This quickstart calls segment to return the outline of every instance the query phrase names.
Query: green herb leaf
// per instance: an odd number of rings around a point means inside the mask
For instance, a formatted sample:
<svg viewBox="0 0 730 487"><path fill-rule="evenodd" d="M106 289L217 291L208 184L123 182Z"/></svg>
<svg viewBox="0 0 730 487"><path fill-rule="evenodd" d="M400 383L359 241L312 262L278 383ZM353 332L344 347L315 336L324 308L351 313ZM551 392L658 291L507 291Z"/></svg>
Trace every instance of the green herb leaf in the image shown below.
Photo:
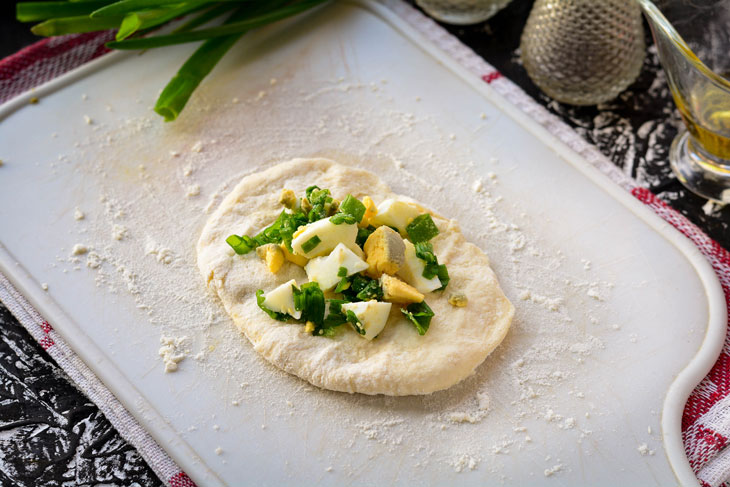
<svg viewBox="0 0 730 487"><path fill-rule="evenodd" d="M257 246L256 242L250 237L245 235L241 236L235 235L231 235L225 240L234 250L237 254L242 255L246 254L254 250Z"/></svg>
<svg viewBox="0 0 730 487"><path fill-rule="evenodd" d="M442 264L438 266L437 275L442 285L442 286L436 290L445 290L450 280L450 277L446 265Z"/></svg>
<svg viewBox="0 0 730 487"><path fill-rule="evenodd" d="M31 2L18 2L16 6L16 18L21 22L33 22L55 18L85 16L99 8L112 3L112 0L89 0L82 2L67 2L53 1Z"/></svg>
<svg viewBox="0 0 730 487"><path fill-rule="evenodd" d="M341 278L334 290L335 293L340 293L344 291L350 287L350 282L347 275L348 271L346 267L339 267L337 276Z"/></svg>
<svg viewBox="0 0 730 487"><path fill-rule="evenodd" d="M316 331L316 334L327 337L331 337L335 335L336 328L348 322L346 315L342 312L341 305L346 303L346 300L328 299L329 307L329 312L320 329Z"/></svg>
<svg viewBox="0 0 730 487"><path fill-rule="evenodd" d="M362 323L358 318L355 313L351 310L346 310L346 317L347 321L351 324L360 335L365 335L366 331Z"/></svg>
<svg viewBox="0 0 730 487"><path fill-rule="evenodd" d="M292 317L287 314L274 311L264 306L263 303L265 301L264 290L260 289L256 291L257 305L272 318L279 321L287 321L292 318Z"/></svg>
<svg viewBox="0 0 730 487"><path fill-rule="evenodd" d="M333 200L328 189L321 189L317 186L310 186L306 191L306 198L312 206L308 213L308 221L312 222L320 220L328 216L328 210Z"/></svg>
<svg viewBox="0 0 730 487"><path fill-rule="evenodd" d="M80 16L76 17L72 17L54 18L35 25L31 28L31 32L37 35L47 37L76 33L84 33L112 29L116 28L122 20L122 17L118 17L98 19L91 19L87 16Z"/></svg>
<svg viewBox="0 0 730 487"><path fill-rule="evenodd" d="M432 317L433 319L434 313L424 300L423 302L410 304L407 308L402 308L401 311L415 326L420 336L425 335L429 328Z"/></svg>
<svg viewBox="0 0 730 487"><path fill-rule="evenodd" d="M436 256L433 251L433 245L429 242L419 242L415 244L415 255L426 263L422 275L424 278L429 279L438 276L442 286L436 290L444 290L448 284L450 279L446 265L440 265Z"/></svg>
<svg viewBox="0 0 730 487"><path fill-rule="evenodd" d="M318 246L321 241L321 239L316 235L314 235L314 236L302 244L302 249L304 253L308 253Z"/></svg>
<svg viewBox="0 0 730 487"><path fill-rule="evenodd" d="M367 228L358 228L358 231L356 239L356 244L363 248L365 243L370 235L374 232L376 228L370 224Z"/></svg>
<svg viewBox="0 0 730 487"><path fill-rule="evenodd" d="M294 296L295 310L302 311L302 315L301 319L303 322L310 321L315 324L315 331L322 326L324 321L325 303L324 295L317 282L311 282L303 284L299 290L294 289Z"/></svg>
<svg viewBox="0 0 730 487"><path fill-rule="evenodd" d="M353 224L357 223L356 218L350 215L343 213L338 213L330 217L330 222L336 225L344 224Z"/></svg>
<svg viewBox="0 0 730 487"><path fill-rule="evenodd" d="M260 232L255 237L231 235L225 241L239 254L246 254L255 249L256 247L270 243L284 243L291 252L291 242L293 234L299 227L305 225L307 222L306 216L300 211L289 213L283 211L274 223Z"/></svg>
<svg viewBox="0 0 730 487"><path fill-rule="evenodd" d="M382 300L383 292L378 280L370 278L361 274L356 274L350 278L350 288L343 291L344 297L352 302L357 301Z"/></svg>
<svg viewBox="0 0 730 487"><path fill-rule="evenodd" d="M364 204L350 194L348 194L345 198L340 204L339 208L340 212L345 214L350 215L356 219L356 223L360 223L366 211L366 208Z"/></svg>
<svg viewBox="0 0 730 487"><path fill-rule="evenodd" d="M406 227L406 231L410 240L415 244L415 243L428 241L437 235L438 235L439 231L432 219L431 215L427 213L424 213L413 219Z"/></svg>

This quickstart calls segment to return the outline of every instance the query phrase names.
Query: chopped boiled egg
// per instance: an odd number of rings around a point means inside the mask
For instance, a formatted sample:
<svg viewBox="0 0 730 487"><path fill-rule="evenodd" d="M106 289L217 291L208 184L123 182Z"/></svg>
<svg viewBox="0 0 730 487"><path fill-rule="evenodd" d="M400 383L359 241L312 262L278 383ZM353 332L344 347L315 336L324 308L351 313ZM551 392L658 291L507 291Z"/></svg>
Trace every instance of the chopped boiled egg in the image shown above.
<svg viewBox="0 0 730 487"><path fill-rule="evenodd" d="M277 273L284 263L284 254L281 248L275 244L267 244L257 248L256 250L258 255L264 260L270 272Z"/></svg>
<svg viewBox="0 0 730 487"><path fill-rule="evenodd" d="M407 224L416 217L425 212L423 208L416 204L404 201L392 199L386 199L377 206L377 214L371 218L370 223L376 226L385 225L392 227L397 228L400 233L405 235Z"/></svg>
<svg viewBox="0 0 730 487"><path fill-rule="evenodd" d="M380 283L384 294L383 299L390 302L405 304L416 303L421 303L424 299L424 295L412 286L395 277L385 274L383 274L380 279Z"/></svg>
<svg viewBox="0 0 730 487"><path fill-rule="evenodd" d="M443 286L437 276L427 280L422 274L425 267L425 262L416 256L415 247L410 241L405 240L405 259L404 264L398 271L397 275L420 292L426 294Z"/></svg>
<svg viewBox="0 0 730 487"><path fill-rule="evenodd" d="M320 287L323 291L327 291L335 287L344 275L340 275L340 268L346 268L346 277L368 269L369 265L354 253L342 243L339 243L327 257L318 257L311 260L305 265L305 270L310 281L314 281L318 282Z"/></svg>
<svg viewBox="0 0 730 487"><path fill-rule="evenodd" d="M302 256L291 253L287 248L285 243L281 243L280 247L286 260L287 260L301 267L303 267L307 264L308 260L307 258Z"/></svg>
<svg viewBox="0 0 730 487"><path fill-rule="evenodd" d="M297 282L293 279L285 283L268 292L264 293L264 300L262 303L263 306L273 311L288 314L298 320L303 312L295 310L294 300L292 286L297 286Z"/></svg>
<svg viewBox="0 0 730 487"><path fill-rule="evenodd" d="M391 303L380 302L374 301L348 303L342 304L341 308L345 314L349 310L355 314L362 325L366 333L362 337L368 340L375 338L384 328L387 322L391 308Z"/></svg>
<svg viewBox="0 0 730 487"><path fill-rule="evenodd" d="M359 226L364 228L368 226L372 218L376 215L378 211L377 207L374 202L369 196L365 196L362 201L366 209L366 210L360 223Z"/></svg>
<svg viewBox="0 0 730 487"><path fill-rule="evenodd" d="M395 231L387 226L380 226L368 237L364 245L364 249L367 257L366 259L369 266L369 274L378 277L383 273L392 275L396 273L404 263L405 257L405 247L403 238Z"/></svg>
<svg viewBox="0 0 730 487"><path fill-rule="evenodd" d="M292 241L292 248L294 253L311 259L312 258L329 254L338 244L342 243L351 250L358 256L362 256L362 250L356 245L357 229L357 225L344 223L337 225L333 224L328 217L321 220L316 221L298 229Z"/></svg>

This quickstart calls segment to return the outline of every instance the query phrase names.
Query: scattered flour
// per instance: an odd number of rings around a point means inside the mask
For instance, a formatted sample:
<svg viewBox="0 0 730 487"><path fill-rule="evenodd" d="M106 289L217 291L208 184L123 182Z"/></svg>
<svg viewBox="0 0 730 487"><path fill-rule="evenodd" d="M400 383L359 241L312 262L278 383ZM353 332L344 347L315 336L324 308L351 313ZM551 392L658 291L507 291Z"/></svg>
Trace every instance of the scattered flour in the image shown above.
<svg viewBox="0 0 730 487"><path fill-rule="evenodd" d="M653 456L655 453L655 451L650 449L646 443L642 443L637 447L637 451L643 456L648 456L646 455Z"/></svg>
<svg viewBox="0 0 730 487"><path fill-rule="evenodd" d="M544 470L544 473L545 477L550 477L559 472L563 470L563 465L561 464L557 464L553 466Z"/></svg>
<svg viewBox="0 0 730 487"><path fill-rule="evenodd" d="M113 224L111 233L113 239L118 241L124 239L127 234L128 230L127 229L124 225L117 224Z"/></svg>
<svg viewBox="0 0 730 487"><path fill-rule="evenodd" d="M465 469L474 470L478 467L481 460L477 457L465 453L453 458L449 463L453 468L455 472L460 473L464 471Z"/></svg>
<svg viewBox="0 0 730 487"><path fill-rule="evenodd" d="M97 252L92 251L88 253L86 262L86 266L92 269L97 269L101 266L103 259Z"/></svg>
<svg viewBox="0 0 730 487"><path fill-rule="evenodd" d="M185 359L187 352L185 349L185 343L189 340L187 336L178 337L174 337L162 335L160 339L161 346L158 352L164 363L164 371L167 373L176 371L178 368L178 363Z"/></svg>
<svg viewBox="0 0 730 487"><path fill-rule="evenodd" d="M150 238L148 236L147 241L145 248L145 255L151 255L155 257L158 262L165 264L169 264L173 262L174 256L172 250L166 247L162 246Z"/></svg>
<svg viewBox="0 0 730 487"><path fill-rule="evenodd" d="M77 245L76 243L72 249L71 254L75 256L86 254L89 250L87 246L79 243Z"/></svg>
<svg viewBox="0 0 730 487"><path fill-rule="evenodd" d="M85 218L85 214L77 207L74 211L74 219L78 221L81 220L82 220Z"/></svg>
<svg viewBox="0 0 730 487"><path fill-rule="evenodd" d="M375 91L366 83L338 81L318 92L291 92L281 100L288 84L283 79L260 100L248 94L225 102L218 113L203 125L192 124L193 116L177 120L174 133L153 117L129 118L106 134L100 129L97 141L110 151L135 148L117 160L132 158L134 169L143 161L148 169L124 192L111 183L108 163L89 161L80 169L99 183L99 205L83 206L94 217L74 231L88 246L87 264L100 278L95 282L114 293L127 293L161 338L160 354L167 372L175 370L191 349L200 350L186 366L198 368L197 377L222 385L221 408L241 405L234 411L262 424L310 421L301 412L316 410L337 427L331 460L339 473L349 467L348 449L363 447L374 455L409 450L405 462L421 468L435 463L458 472L477 469L483 461L498 475L504 455L519 455L542 448L542 428L568 442L579 443L584 417L602 417L606 410L589 386L580 382L583 364L590 364L604 347L602 331L612 330L601 310L609 300L607 283L598 280L599 268L574 255L569 257L537 238L528 211L516 200L496 193L509 162L470 153L461 142L442 144L448 136L430 117L386 108L385 88ZM202 223L244 173L273 161L321 151L319 140L331 140L336 147L356 147L352 153L325 152L321 155L364 166L381 175L394 190L428 202L442 214L457 217L469 239L487 251L507 295L517 307L517 318L506 340L469 379L445 392L425 397L387 398L323 392L265 364L227 318L216 299L207 294L204 281L196 269L194 247ZM258 127L278 127L277 110L291 114L292 123L276 129L282 144L268 144ZM209 117L202 101L213 95L201 87L200 97L189 104L188 113ZM109 242L109 227L123 223L135 229L118 242ZM198 182L213 190L205 210L191 197L201 193ZM565 458L544 471L547 477L570 468ZM313 102L332 108L309 120ZM165 136L168 144L158 150L143 142ZM358 105L352 101L366 93L371 102ZM241 114L259 117L235 124ZM160 194L178 194L177 198L160 198ZM579 309L570 297L584 301ZM594 325L589 315L601 317ZM586 282L578 282L577 270ZM349 103L338 104L344 95Z"/></svg>

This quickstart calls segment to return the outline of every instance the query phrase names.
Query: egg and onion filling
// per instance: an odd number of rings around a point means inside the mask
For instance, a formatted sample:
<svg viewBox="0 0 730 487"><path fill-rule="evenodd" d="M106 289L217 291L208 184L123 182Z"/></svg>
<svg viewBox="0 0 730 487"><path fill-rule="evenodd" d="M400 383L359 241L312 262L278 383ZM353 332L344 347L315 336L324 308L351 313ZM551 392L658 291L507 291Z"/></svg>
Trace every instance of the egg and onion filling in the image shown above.
<svg viewBox="0 0 730 487"><path fill-rule="evenodd" d="M305 332L324 337L333 337L341 325L348 324L363 338L370 341L383 331L394 304L407 317L421 336L426 334L434 314L424 299L430 293L445 290L449 282L448 269L438 262L431 241L439 232L430 214L414 203L395 199L386 199L378 205L367 195L361 201L349 194L341 201L335 200L327 189L311 186L300 199L289 189L282 190L279 201L284 207L275 222L254 236L232 235L225 239L237 254L247 254L255 250L270 272L276 273L287 263L300 266L305 270L309 281L300 285L293 279L269 291L257 290L257 305L272 318L281 321L294 321L303 324ZM453 306L462 307L467 303L466 295L448 299Z"/></svg>

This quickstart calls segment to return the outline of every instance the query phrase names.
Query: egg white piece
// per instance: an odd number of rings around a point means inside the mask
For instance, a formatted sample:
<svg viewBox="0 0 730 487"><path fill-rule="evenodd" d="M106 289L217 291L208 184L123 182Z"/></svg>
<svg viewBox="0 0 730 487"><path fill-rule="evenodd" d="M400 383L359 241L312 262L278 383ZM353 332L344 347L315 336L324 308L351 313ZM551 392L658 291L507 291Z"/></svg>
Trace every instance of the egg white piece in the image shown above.
<svg viewBox="0 0 730 487"><path fill-rule="evenodd" d="M342 312L352 311L361 323L366 332L365 335L359 335L367 340L371 340L377 336L385 328L391 309L391 303L385 302L372 301L363 302L347 303L341 306Z"/></svg>
<svg viewBox="0 0 730 487"><path fill-rule="evenodd" d="M368 264L343 244L339 243L335 248L328 256L315 258L309 261L305 266L305 270L310 281L315 281L319 283L320 288L324 291L328 291L335 287L342 278L338 274L341 267L347 268L347 277L368 269Z"/></svg>

